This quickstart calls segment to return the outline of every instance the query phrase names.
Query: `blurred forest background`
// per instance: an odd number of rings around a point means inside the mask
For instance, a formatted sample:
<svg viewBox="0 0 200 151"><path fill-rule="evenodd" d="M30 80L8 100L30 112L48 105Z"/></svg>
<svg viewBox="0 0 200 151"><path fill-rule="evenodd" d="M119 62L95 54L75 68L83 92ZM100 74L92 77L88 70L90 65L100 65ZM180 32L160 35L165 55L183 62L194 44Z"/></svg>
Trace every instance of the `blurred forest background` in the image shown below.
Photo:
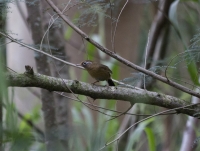
<svg viewBox="0 0 200 151"><path fill-rule="evenodd" d="M104 147L106 143L113 140L117 136L125 131L128 127L150 115L166 110L166 108L138 103L133 106L129 112L136 115L123 115L110 121L111 117L119 114L113 111L126 111L130 106L129 102L114 100L92 99L82 95L76 95L79 99L73 96L76 94L51 92L47 90L30 87L26 88L12 87L7 88L4 72L25 73L25 64L33 67L34 72L59 78L75 80L90 83L94 82L87 72L73 66L87 59L96 61L106 65L113 71L112 78L130 85L148 90L173 96L188 102L197 103L200 99L161 82L147 75L144 82L144 74L129 67L99 50L92 44L88 42L64 22L46 0L2 0L0 4L0 38L1 42L0 47L0 78L0 151L56 151L97 151L101 149L105 151L187 151L200 150L199 139L200 135L198 118L182 114L169 114L153 117L134 126L115 142ZM72 22L92 39L124 58L136 64L160 75L166 76L170 79L197 92L199 84L199 48L200 0L64 0L52 0L55 6ZM65 61L72 63L71 65L53 59L39 52L33 51L29 47L41 50ZM83 102L87 102L103 108L86 106ZM16 41L11 40L4 35L12 36ZM105 82L100 82L99 85L105 85Z"/></svg>

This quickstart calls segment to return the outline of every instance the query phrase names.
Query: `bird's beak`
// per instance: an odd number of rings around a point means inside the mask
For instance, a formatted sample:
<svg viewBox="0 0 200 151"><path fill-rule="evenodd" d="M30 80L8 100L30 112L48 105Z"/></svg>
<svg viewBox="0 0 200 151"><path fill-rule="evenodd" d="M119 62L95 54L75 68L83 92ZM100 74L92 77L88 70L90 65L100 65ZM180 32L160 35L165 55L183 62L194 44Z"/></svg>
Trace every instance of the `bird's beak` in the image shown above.
<svg viewBox="0 0 200 151"><path fill-rule="evenodd" d="M78 64L75 65L78 66L82 66L82 62Z"/></svg>

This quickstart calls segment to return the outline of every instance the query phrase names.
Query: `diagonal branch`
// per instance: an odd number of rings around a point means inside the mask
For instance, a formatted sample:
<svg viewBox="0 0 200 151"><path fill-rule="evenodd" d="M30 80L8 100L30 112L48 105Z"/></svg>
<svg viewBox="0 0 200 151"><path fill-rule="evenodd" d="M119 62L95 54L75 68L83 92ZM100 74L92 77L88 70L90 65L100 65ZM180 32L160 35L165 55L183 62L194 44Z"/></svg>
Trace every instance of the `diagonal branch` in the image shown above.
<svg viewBox="0 0 200 151"><path fill-rule="evenodd" d="M46 0L48 3L59 16L73 29L83 38L95 46L103 52L119 61L127 66L132 68L143 73L152 77L156 79L174 87L182 91L192 95L200 98L200 94L184 86L170 80L151 71L145 69L129 61L113 52L106 48L101 45L95 41L93 40L85 33L80 29L73 24L61 11L57 8L51 0Z"/></svg>
<svg viewBox="0 0 200 151"><path fill-rule="evenodd" d="M6 81L8 84L8 86L15 87L37 87L49 90L50 91L57 91L71 93L72 90L74 92L72 93L88 96L95 99L111 99L127 101L131 103L141 103L163 107L171 109L179 107L182 107L191 104L191 103L185 101L171 96L149 91L143 90L134 89L119 87L110 87L100 86L89 84L75 80L70 80L57 78L44 75L35 73L34 75L28 74L29 73L21 74L11 73L7 73L6 77ZM196 114L197 116L200 109L198 105L190 108L184 108L177 110L175 110L179 113L181 113L189 115L195 117Z"/></svg>

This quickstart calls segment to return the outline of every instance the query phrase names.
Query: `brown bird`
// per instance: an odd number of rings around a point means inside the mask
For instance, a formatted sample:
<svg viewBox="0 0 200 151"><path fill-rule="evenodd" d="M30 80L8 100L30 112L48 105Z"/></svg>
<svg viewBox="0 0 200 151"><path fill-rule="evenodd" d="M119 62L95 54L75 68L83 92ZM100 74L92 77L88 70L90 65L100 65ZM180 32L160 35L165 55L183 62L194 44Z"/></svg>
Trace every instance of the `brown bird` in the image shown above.
<svg viewBox="0 0 200 151"><path fill-rule="evenodd" d="M87 60L85 61L84 61L80 64L76 64L79 66L80 66L84 67L93 78L97 80L98 81L96 81L92 84L96 84L95 83L100 81L104 81L106 80L108 82L109 86L115 86L115 85L111 78L112 71L106 66L102 64L92 61L88 60Z"/></svg>

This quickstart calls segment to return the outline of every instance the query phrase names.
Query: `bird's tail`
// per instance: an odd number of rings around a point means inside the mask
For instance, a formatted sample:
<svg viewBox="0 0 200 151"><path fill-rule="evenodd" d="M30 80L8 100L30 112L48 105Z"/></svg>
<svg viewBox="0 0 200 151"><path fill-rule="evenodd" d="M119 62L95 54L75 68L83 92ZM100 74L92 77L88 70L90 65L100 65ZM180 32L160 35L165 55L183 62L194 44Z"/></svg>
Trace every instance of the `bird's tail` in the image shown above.
<svg viewBox="0 0 200 151"><path fill-rule="evenodd" d="M111 86L115 86L114 81L113 83L112 79L108 79L107 81L110 87Z"/></svg>

